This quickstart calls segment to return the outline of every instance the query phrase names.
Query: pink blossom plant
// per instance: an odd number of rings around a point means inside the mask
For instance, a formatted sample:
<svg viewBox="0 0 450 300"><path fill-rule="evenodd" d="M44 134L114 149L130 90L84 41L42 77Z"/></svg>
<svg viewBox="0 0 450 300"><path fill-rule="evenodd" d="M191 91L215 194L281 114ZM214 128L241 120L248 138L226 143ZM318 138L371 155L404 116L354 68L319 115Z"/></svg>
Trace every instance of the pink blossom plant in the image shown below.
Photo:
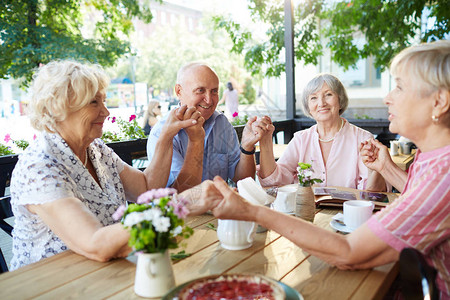
<svg viewBox="0 0 450 300"><path fill-rule="evenodd" d="M177 197L176 190L172 188L162 188L148 191L140 195L137 199L136 204L131 204L127 206L121 205L112 216L116 220L120 220L124 227L130 231L129 246L133 248L136 252L152 253L161 252L178 247L178 236L186 238L193 234L193 230L189 227L184 225L184 220L190 211L186 207L187 201L181 197Z"/></svg>

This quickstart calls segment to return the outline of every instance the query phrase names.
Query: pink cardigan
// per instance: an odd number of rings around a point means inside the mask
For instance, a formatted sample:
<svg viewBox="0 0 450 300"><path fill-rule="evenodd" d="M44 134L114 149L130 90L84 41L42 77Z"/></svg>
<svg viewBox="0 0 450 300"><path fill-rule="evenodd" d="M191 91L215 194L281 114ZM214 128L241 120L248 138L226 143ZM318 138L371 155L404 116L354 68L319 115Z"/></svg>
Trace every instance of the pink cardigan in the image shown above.
<svg viewBox="0 0 450 300"><path fill-rule="evenodd" d="M287 148L280 159L276 162L276 168L272 174L265 178L258 177L262 186L279 186L298 182L297 173L297 162L312 163L315 178L319 178L324 181L317 186L337 186L361 189L365 188L368 176L368 170L360 158L358 149L361 142L373 137L371 133L356 126L346 121L342 129L336 136L331 149L328 159L328 165L325 167L318 139L317 125L295 133Z"/></svg>

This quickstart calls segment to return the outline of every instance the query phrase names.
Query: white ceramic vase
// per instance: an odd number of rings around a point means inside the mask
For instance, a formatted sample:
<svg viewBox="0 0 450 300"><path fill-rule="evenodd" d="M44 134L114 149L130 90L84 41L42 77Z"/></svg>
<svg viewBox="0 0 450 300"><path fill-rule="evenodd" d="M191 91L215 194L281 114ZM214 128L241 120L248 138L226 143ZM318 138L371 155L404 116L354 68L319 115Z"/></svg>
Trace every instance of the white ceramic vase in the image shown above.
<svg viewBox="0 0 450 300"><path fill-rule="evenodd" d="M315 214L315 200L313 191L311 186L303 186L299 184L296 196L296 204L295 215L300 218L304 219L306 221L313 222Z"/></svg>
<svg viewBox="0 0 450 300"><path fill-rule="evenodd" d="M160 298L168 292L168 291L175 286L175 279L169 254L167 250L163 253L143 253L138 255L138 256L134 289L136 294L142 297L149 298Z"/></svg>

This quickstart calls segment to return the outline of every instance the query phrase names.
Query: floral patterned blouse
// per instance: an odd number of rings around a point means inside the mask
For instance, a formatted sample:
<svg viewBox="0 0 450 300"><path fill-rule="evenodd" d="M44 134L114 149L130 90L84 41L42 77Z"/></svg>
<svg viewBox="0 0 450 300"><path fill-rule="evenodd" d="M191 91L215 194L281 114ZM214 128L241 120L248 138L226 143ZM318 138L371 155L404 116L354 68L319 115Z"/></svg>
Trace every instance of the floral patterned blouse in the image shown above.
<svg viewBox="0 0 450 300"><path fill-rule="evenodd" d="M12 209L15 216L15 223L13 233L13 256L10 269L13 270L53 255L68 249L64 242L47 226L39 216L28 211L25 205L32 204L42 204L64 198L73 197L80 199L104 226L116 223L111 216L120 205L126 202L123 186L119 176L124 167L124 162L108 147L99 139L94 140L88 148L88 154L96 170L100 186L96 182L87 169L60 135L45 132L28 147L20 156L12 175L11 184L11 197Z"/></svg>

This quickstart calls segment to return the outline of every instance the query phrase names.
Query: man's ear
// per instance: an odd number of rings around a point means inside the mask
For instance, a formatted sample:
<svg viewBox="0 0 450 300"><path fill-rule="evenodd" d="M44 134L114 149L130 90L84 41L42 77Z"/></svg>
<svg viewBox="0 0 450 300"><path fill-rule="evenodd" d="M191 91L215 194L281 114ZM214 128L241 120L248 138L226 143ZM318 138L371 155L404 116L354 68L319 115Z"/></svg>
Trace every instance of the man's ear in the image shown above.
<svg viewBox="0 0 450 300"><path fill-rule="evenodd" d="M174 90L175 90L175 94L179 97L177 98L180 98L182 88L180 84L176 84Z"/></svg>

